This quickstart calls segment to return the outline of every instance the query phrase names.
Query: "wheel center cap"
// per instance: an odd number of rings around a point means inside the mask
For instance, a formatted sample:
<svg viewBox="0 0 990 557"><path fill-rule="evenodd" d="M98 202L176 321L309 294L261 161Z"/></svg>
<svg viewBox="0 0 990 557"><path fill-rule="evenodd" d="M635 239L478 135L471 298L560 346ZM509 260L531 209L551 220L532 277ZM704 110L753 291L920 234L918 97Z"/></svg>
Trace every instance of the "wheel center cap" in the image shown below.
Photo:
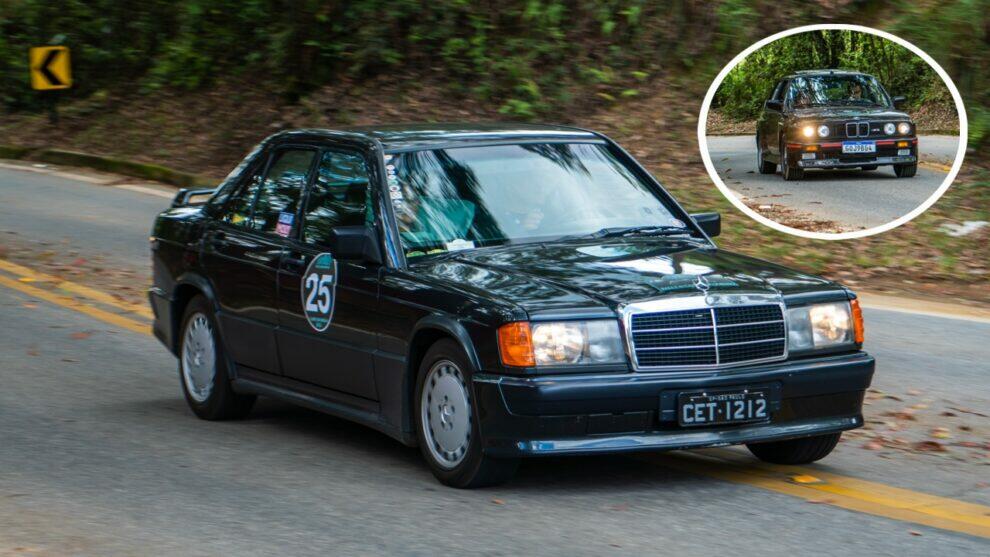
<svg viewBox="0 0 990 557"><path fill-rule="evenodd" d="M448 426L452 425L454 410L453 406L446 403L442 403L439 408L440 419L442 424L445 426Z"/></svg>

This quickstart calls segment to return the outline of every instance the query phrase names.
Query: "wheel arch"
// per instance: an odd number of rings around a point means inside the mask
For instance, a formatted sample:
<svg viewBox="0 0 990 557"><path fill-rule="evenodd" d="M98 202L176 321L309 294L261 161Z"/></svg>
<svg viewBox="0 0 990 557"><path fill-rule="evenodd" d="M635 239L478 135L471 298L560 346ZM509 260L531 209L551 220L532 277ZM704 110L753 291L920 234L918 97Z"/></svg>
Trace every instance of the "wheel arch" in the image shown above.
<svg viewBox="0 0 990 557"><path fill-rule="evenodd" d="M216 310L217 304L213 289L208 280L200 275L190 273L181 276L177 279L170 305L171 319L171 333L172 344L171 349L174 353L178 353L179 331L185 310L191 300L197 295L203 295Z"/></svg>
<svg viewBox="0 0 990 557"><path fill-rule="evenodd" d="M464 325L451 316L432 314L422 318L415 326L409 341L406 362L405 386L403 396L406 410L404 420L411 432L414 423L415 395L420 365L430 347L440 340L449 339L457 343L467 356L468 360L474 371L481 370L480 363L473 341Z"/></svg>

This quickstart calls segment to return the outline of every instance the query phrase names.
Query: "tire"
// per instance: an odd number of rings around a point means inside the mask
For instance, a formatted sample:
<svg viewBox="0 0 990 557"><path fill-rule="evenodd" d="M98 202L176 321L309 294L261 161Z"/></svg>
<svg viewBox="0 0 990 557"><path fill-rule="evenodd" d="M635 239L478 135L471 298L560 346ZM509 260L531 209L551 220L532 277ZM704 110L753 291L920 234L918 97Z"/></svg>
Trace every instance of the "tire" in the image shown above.
<svg viewBox="0 0 990 557"><path fill-rule="evenodd" d="M912 164L904 164L894 165L894 169L895 175L899 178L906 178L915 176L917 172L917 163Z"/></svg>
<svg viewBox="0 0 990 557"><path fill-rule="evenodd" d="M761 140L757 136L757 169L760 174L772 174L776 173L777 165L776 163L768 162L764 159L764 154Z"/></svg>
<svg viewBox="0 0 990 557"><path fill-rule="evenodd" d="M748 444L747 448L759 459L770 463L791 465L806 464L820 460L832 452L841 437L841 433L774 442Z"/></svg>
<svg viewBox="0 0 990 557"><path fill-rule="evenodd" d="M879 165L866 165L861 167L861 170L866 171L872 171L877 169Z"/></svg>
<svg viewBox="0 0 990 557"><path fill-rule="evenodd" d="M187 402L191 409L199 418L207 420L220 420L241 418L249 413L256 399L254 395L242 395L234 392L231 385L228 360L217 330L213 308L204 296L196 296L187 305L183 319L180 339L178 368L181 386Z"/></svg>
<svg viewBox="0 0 990 557"><path fill-rule="evenodd" d="M435 476L443 484L457 488L477 488L502 484L513 476L518 466L518 459L496 459L484 455L477 410L473 403L472 368L463 350L454 340L442 339L433 344L424 357L419 370L414 402L416 429L421 453Z"/></svg>
<svg viewBox="0 0 990 557"><path fill-rule="evenodd" d="M787 181L801 180L804 176L804 170L800 168L791 167L787 160L786 152L784 149L783 141L780 146L781 173L784 180Z"/></svg>

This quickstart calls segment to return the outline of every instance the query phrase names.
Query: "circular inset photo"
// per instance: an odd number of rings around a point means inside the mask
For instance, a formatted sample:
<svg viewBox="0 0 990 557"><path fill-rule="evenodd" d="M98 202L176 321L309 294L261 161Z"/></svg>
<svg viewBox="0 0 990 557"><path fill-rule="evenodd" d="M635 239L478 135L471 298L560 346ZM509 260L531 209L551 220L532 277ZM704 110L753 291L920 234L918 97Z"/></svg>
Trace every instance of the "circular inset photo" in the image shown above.
<svg viewBox="0 0 990 557"><path fill-rule="evenodd" d="M872 235L906 223L932 205L951 184L962 163L966 138L966 116L959 93L943 69L919 48L893 35L864 27L844 25L819 25L793 29L764 39L737 56L717 77L704 101L698 131L704 163L719 189L736 207L762 223L790 234L819 239L845 239Z"/></svg>

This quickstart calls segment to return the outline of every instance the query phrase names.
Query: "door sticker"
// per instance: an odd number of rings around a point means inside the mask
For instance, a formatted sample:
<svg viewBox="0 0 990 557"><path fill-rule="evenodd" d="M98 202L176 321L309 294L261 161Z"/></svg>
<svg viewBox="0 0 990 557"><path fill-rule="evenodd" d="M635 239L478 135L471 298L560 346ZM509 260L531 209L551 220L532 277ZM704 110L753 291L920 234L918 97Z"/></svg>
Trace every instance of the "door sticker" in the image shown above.
<svg viewBox="0 0 990 557"><path fill-rule="evenodd" d="M312 260L303 275L301 288L303 308L308 322L316 331L321 332L328 328L332 318L335 301L335 291L337 279L337 264L331 253L321 253Z"/></svg>

